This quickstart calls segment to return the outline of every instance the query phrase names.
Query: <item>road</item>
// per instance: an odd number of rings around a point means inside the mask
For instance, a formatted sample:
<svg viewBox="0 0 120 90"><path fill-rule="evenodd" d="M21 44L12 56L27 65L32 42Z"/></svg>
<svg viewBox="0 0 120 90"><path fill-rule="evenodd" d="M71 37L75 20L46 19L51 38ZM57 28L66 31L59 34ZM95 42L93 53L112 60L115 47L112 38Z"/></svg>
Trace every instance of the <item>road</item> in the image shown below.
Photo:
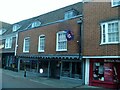
<svg viewBox="0 0 120 90"><path fill-rule="evenodd" d="M54 88L54 87L47 85L37 82L33 81L29 79L24 78L16 77L11 76L4 73L2 75L2 88Z"/></svg>

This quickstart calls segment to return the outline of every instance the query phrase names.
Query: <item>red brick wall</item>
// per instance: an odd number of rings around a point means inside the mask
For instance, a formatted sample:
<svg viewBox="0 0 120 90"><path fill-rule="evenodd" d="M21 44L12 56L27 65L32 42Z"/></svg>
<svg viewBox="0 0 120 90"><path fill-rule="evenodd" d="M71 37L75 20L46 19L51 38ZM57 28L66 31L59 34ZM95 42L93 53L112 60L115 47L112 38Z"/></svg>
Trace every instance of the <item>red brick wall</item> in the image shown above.
<svg viewBox="0 0 120 90"><path fill-rule="evenodd" d="M107 56L105 55L110 55L115 56L113 55L118 55L119 50L118 52L120 46L118 44L112 45L100 45L101 41L101 36L100 23L101 21L105 21L118 18L119 12L119 8L117 7L111 7L111 3L109 2L91 2L87 3L84 3L83 9L84 15L84 47L83 45L84 49L83 54L86 56L96 56L103 55Z"/></svg>
<svg viewBox="0 0 120 90"><path fill-rule="evenodd" d="M26 37L30 37L30 53L33 54L39 54L38 51L38 45L39 35L44 34L45 36L45 50L44 54L74 54L78 53L78 44L77 42L79 38L79 28L80 28L78 24L77 25L77 20L80 20L76 18L77 19L74 19L66 21L60 23L50 24L52 25L43 26L39 28L28 30L24 31L19 33L18 46L19 44L17 54L19 54L23 53L23 46L24 38ZM74 34L74 40L70 41L68 41L68 51L64 52L57 52L56 49L56 34L59 30L60 31L66 30L67 29L71 30Z"/></svg>

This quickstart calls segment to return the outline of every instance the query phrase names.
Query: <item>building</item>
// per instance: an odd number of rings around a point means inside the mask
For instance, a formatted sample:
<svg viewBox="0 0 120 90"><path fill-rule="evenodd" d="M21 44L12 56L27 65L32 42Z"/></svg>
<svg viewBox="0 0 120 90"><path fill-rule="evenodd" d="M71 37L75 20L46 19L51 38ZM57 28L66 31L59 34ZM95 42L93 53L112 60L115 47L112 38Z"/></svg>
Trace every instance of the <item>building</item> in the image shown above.
<svg viewBox="0 0 120 90"><path fill-rule="evenodd" d="M12 25L4 22L0 22L1 23L0 32L0 51L2 63L3 68L12 68L13 64L15 64L14 53L15 55L15 42L16 38L15 40L16 35L13 33L11 33L11 29Z"/></svg>
<svg viewBox="0 0 120 90"><path fill-rule="evenodd" d="M0 46L7 45L5 42L10 42L9 40L7 41L7 36L13 38L12 43L13 49L11 48L7 49L2 47L3 49L3 59L7 57L6 55L11 55L9 49L12 50L12 56L15 56L15 62L16 62L15 66L18 70L25 70L38 73L42 76L50 78L54 78L62 80L66 80L71 82L93 86L97 86L109 88L119 88L120 86L120 72L119 67L120 69L120 27L120 2L114 2L114 0L105 0L105 2L97 2L97 0L83 0L83 1L54 11L38 16L25 20L18 22L12 25L10 25L11 29L9 29L9 33L6 32L2 38L4 44ZM9 66L8 61L11 65L11 60L9 56L9 59L5 59L4 67ZM5 54L5 50L7 50L7 54Z"/></svg>
<svg viewBox="0 0 120 90"><path fill-rule="evenodd" d="M120 83L117 83L117 79L120 81L120 41L120 2L114 2L114 0L110 1L112 2L85 2L83 8L83 17L84 23L83 21L84 33L84 45L83 56L86 60L86 70L85 74L86 74L85 78L87 79L86 82L88 84L92 86L97 86L109 88L116 88L119 86L120 89Z"/></svg>
<svg viewBox="0 0 120 90"><path fill-rule="evenodd" d="M44 76L51 78L57 78L66 80L71 81L77 83L84 84L84 62L82 59L80 47L81 43L80 36L81 38L82 22L82 2L80 2L75 4L56 10L33 18L32 17L31 23L27 24L28 26L24 28L26 29L20 31L18 37L18 43L17 41L18 46L17 50L18 66L18 70L23 70L25 69L34 72L36 72L41 73L38 71L43 70L43 71L44 72L39 75Z"/></svg>

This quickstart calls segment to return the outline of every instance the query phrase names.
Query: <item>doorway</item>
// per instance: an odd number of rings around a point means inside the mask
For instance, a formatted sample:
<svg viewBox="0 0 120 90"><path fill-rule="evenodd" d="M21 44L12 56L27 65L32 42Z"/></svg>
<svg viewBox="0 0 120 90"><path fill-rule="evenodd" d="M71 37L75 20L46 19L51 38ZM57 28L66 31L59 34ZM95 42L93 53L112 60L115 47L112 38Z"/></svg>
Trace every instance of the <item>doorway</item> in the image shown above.
<svg viewBox="0 0 120 90"><path fill-rule="evenodd" d="M60 79L60 69L61 63L58 61L51 61L50 64L50 78Z"/></svg>

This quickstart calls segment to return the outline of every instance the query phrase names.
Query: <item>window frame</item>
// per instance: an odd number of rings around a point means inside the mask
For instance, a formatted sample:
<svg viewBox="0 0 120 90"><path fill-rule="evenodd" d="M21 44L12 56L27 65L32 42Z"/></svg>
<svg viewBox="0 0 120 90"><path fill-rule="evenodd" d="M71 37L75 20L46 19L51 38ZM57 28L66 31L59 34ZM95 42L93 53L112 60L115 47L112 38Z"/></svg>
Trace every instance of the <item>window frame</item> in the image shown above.
<svg viewBox="0 0 120 90"><path fill-rule="evenodd" d="M23 52L28 53L30 49L30 37L25 37L24 39L23 48ZM29 50L27 52L25 49L26 45L25 47L26 43L25 40L28 39L29 39Z"/></svg>
<svg viewBox="0 0 120 90"><path fill-rule="evenodd" d="M64 13L64 19L66 20L71 18L77 15L77 11L75 10L70 10Z"/></svg>
<svg viewBox="0 0 120 90"><path fill-rule="evenodd" d="M39 27L41 24L41 22L39 21L35 21L31 24L31 28Z"/></svg>
<svg viewBox="0 0 120 90"><path fill-rule="evenodd" d="M103 45L103 44L117 44L120 43L120 37L119 36L120 36L120 28L119 27L120 27L120 20L114 20L114 21L104 22L104 23L102 23L100 25L101 26L101 42L100 45ZM118 23L118 41L114 41L114 42L113 41L112 42L110 42L108 36L109 33L108 33L108 24L111 24L111 23ZM105 26L105 30L103 29L103 25ZM103 34L105 35L105 38L103 37ZM104 31L103 31L104 30ZM104 32L104 33L103 32ZM105 40L105 41L104 41Z"/></svg>
<svg viewBox="0 0 120 90"><path fill-rule="evenodd" d="M111 0L111 6L113 7L120 6L120 0L118 1L119 2L114 5L114 0Z"/></svg>
<svg viewBox="0 0 120 90"><path fill-rule="evenodd" d="M6 38L5 41L5 49L11 48L12 46L12 37L8 38ZM8 44L8 45L7 46L7 44Z"/></svg>
<svg viewBox="0 0 120 90"><path fill-rule="evenodd" d="M12 28L13 32L17 31L20 27L20 25L19 24L15 24L15 26L14 24Z"/></svg>
<svg viewBox="0 0 120 90"><path fill-rule="evenodd" d="M45 35L43 34L39 36L38 47L38 52L44 52L45 50ZM41 37L44 37L44 50L43 50L40 48L41 46L40 47L41 43Z"/></svg>
<svg viewBox="0 0 120 90"><path fill-rule="evenodd" d="M60 31L58 32L57 32L56 45L56 51L67 51L67 37L65 40L61 41L58 40L59 36L58 38L59 34L64 34L62 33L66 34L66 32L64 31ZM59 49L58 46L59 46L59 42L66 42L66 49ZM65 35L65 37L66 37L66 36Z"/></svg>

